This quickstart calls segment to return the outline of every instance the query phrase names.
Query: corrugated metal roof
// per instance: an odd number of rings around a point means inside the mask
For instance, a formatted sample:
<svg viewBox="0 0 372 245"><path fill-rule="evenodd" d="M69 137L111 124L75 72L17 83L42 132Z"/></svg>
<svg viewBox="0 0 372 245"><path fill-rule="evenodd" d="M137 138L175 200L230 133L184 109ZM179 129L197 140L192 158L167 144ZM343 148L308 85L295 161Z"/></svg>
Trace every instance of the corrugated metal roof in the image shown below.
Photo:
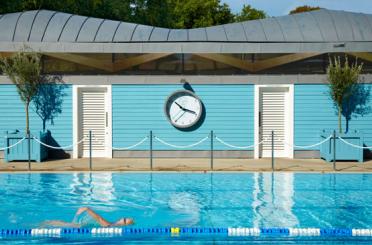
<svg viewBox="0 0 372 245"><path fill-rule="evenodd" d="M89 43L152 42L258 42L266 43L275 42L351 42L372 41L372 15L359 13L321 9L320 10L279 17L270 18L196 29L183 30L169 29L102 19L75 15L59 12L44 10L5 14L0 17L0 41L9 42L40 42Z"/></svg>

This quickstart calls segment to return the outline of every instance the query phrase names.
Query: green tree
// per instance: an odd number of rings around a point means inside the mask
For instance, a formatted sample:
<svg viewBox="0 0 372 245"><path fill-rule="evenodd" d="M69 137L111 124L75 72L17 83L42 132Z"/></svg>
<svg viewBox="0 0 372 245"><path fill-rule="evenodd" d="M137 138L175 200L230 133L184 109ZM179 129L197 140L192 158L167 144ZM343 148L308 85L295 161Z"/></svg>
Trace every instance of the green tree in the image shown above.
<svg viewBox="0 0 372 245"><path fill-rule="evenodd" d="M102 18L125 21L133 21L134 19L132 6L135 5L138 0L63 0L59 1L51 0L2 0L0 3L0 13L7 13L39 9L44 9L64 12L74 14Z"/></svg>
<svg viewBox="0 0 372 245"><path fill-rule="evenodd" d="M10 79L15 85L18 93L25 106L26 120L26 132L28 140L30 140L29 113L29 107L30 103L37 94L42 80L41 71L41 57L39 54L32 51L27 51L23 50L11 56L6 58L2 58L0 64L1 69ZM30 141L29 143L29 155L30 153ZM30 161L29 163L29 170L30 168Z"/></svg>
<svg viewBox="0 0 372 245"><path fill-rule="evenodd" d="M315 7L309 6L307 5L303 5L305 6L300 6L290 11L289 14L292 14L305 12L317 10L321 9L319 6Z"/></svg>
<svg viewBox="0 0 372 245"><path fill-rule="evenodd" d="M341 119L342 113L343 103L349 98L353 95L357 88L359 76L362 70L363 64L357 64L357 62L350 65L347 56L345 56L345 60L342 64L340 57L336 57L332 60L330 57L330 63L327 69L327 73L329 85L329 92L330 96L334 102L337 107L338 111L338 123L339 133L342 133Z"/></svg>
<svg viewBox="0 0 372 245"><path fill-rule="evenodd" d="M214 25L218 25L225 24L229 23L234 22L234 15L231 11L230 6L229 8L228 4L225 3L222 5L219 4L214 14Z"/></svg>
<svg viewBox="0 0 372 245"><path fill-rule="evenodd" d="M173 10L171 14L172 21L171 28L194 28L211 26L219 24L225 24L233 21L233 15L227 4L221 5L219 0L202 0L204 1L196 0L168 0L170 8Z"/></svg>
<svg viewBox="0 0 372 245"><path fill-rule="evenodd" d="M235 16L235 20L238 22L246 21L250 20L261 19L268 17L267 16L265 12L261 10L258 10L254 8L249 5L244 5L240 13Z"/></svg>
<svg viewBox="0 0 372 245"><path fill-rule="evenodd" d="M93 17L116 20L168 28L189 28L206 27L216 25L231 23L237 21L242 21L263 18L267 17L265 12L253 8L249 5L245 5L240 13L235 16L231 11L230 7L226 3L222 4L220 0L122 0L62 0L58 1L52 0L2 0L0 3L0 14L30 10L41 9L51 10Z"/></svg>

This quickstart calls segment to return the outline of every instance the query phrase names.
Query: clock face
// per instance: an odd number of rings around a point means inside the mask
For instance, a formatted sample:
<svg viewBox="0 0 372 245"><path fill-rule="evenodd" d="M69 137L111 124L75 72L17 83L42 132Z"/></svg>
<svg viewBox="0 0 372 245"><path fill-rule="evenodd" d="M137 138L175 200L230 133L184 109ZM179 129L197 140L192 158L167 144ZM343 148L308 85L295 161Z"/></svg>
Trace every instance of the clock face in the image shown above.
<svg viewBox="0 0 372 245"><path fill-rule="evenodd" d="M188 128L196 124L199 120L201 116L202 112L202 105L200 99L193 93L189 91L185 90L181 90L175 92L168 97L165 106L165 113L168 119L173 126L180 128Z"/></svg>

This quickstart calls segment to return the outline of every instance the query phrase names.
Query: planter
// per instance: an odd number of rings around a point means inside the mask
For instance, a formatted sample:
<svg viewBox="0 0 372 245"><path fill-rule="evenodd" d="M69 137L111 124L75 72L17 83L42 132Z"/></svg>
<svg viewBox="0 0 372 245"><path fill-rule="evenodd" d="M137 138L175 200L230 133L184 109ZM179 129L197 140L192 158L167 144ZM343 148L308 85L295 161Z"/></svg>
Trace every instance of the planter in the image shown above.
<svg viewBox="0 0 372 245"><path fill-rule="evenodd" d="M20 143L9 149L4 150L4 162L15 161L28 161L28 140L26 139ZM48 149L31 138L30 141L30 160L40 162L48 157ZM26 136L25 134L20 132L17 130L11 132L6 130L5 142L5 146L8 147L16 143ZM40 132L36 137L42 142L47 144L48 136L48 132Z"/></svg>
<svg viewBox="0 0 372 245"><path fill-rule="evenodd" d="M350 160L355 160L359 162L363 162L363 149L357 148L347 144L342 141L337 137L339 137L352 144L360 146L363 146L363 135L359 132L352 132L344 134L340 134L336 132L336 155L335 160L339 160L343 161ZM334 161L334 141L333 136L332 138L320 146L320 154L321 158L329 162ZM323 130L321 134L321 141L327 138L331 135L333 135L333 130Z"/></svg>

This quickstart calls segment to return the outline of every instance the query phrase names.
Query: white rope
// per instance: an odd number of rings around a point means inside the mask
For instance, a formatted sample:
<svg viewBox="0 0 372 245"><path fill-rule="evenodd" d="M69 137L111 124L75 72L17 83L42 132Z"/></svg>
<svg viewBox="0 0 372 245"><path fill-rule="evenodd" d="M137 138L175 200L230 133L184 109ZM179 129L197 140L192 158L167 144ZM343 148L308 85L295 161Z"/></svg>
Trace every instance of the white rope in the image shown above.
<svg viewBox="0 0 372 245"><path fill-rule="evenodd" d="M259 143L247 146L238 146L230 144L224 141L218 137L216 135L216 138L215 136L216 140L225 145L232 148L241 149L246 149L255 147L261 144L266 141L268 140L265 139L260 142Z"/></svg>
<svg viewBox="0 0 372 245"><path fill-rule="evenodd" d="M329 137L325 139L320 142L310 145L304 146L292 145L282 140L277 140L281 142L282 142L287 145L296 148L304 149L311 148L321 145L326 142L334 136L330 135Z"/></svg>
<svg viewBox="0 0 372 245"><path fill-rule="evenodd" d="M85 137L84 137L79 141L77 143L66 146L61 147L57 147L45 144L46 143L41 142L38 138L34 137L33 138L34 140L40 144L44 146L49 148L58 150L62 150L74 147L74 146L78 145L84 141L85 139Z"/></svg>
<svg viewBox="0 0 372 245"><path fill-rule="evenodd" d="M144 143L149 137L147 136L137 143L133 145L126 147L121 148L117 147L112 147L105 144L105 142L99 140L94 136L91 138L96 142L114 150L128 150L136 147Z"/></svg>
<svg viewBox="0 0 372 245"><path fill-rule="evenodd" d="M0 149L1 150L6 150L11 148L19 144L27 138L25 137L23 137L23 138L14 144L7 147L1 148Z"/></svg>
<svg viewBox="0 0 372 245"><path fill-rule="evenodd" d="M353 144L345 140L341 137L338 137L340 140L346 144L356 148L363 149L372 149L372 145L371 147L365 147Z"/></svg>
<svg viewBox="0 0 372 245"><path fill-rule="evenodd" d="M146 137L142 139L142 140L135 144L128 147L119 148L117 147L111 147L112 149L117 150L128 150L136 147L144 143L149 138L147 135Z"/></svg>
<svg viewBox="0 0 372 245"><path fill-rule="evenodd" d="M176 145L168 143L165 141L155 136L154 137L155 139L161 143L168 146L175 148L181 148L179 149L186 148L191 148L198 145L202 143L210 137L207 136L199 141L195 143L188 145Z"/></svg>

